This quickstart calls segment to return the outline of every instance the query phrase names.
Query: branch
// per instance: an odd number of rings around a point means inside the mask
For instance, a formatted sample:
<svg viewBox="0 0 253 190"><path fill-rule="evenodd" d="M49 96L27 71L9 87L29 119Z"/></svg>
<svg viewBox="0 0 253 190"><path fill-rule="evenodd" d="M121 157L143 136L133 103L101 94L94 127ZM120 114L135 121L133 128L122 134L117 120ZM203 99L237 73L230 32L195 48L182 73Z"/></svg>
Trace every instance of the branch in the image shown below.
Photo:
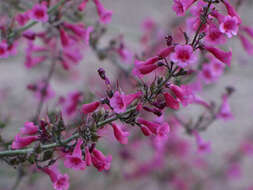
<svg viewBox="0 0 253 190"><path fill-rule="evenodd" d="M49 150L47 149L52 149L54 148L63 146L76 139L79 138L79 133L75 133L75 134L68 138L62 141L60 142L62 143L55 143L44 145L43 145L40 147L42 151ZM34 148L25 148L27 149L13 150L9 150L0 152L0 158L2 157L11 156L15 156L17 155L30 153L34 151ZM134 106L130 108L125 112L121 114L114 116L98 123L97 126L100 127L112 122L120 118L120 117L132 112L136 110L136 106Z"/></svg>

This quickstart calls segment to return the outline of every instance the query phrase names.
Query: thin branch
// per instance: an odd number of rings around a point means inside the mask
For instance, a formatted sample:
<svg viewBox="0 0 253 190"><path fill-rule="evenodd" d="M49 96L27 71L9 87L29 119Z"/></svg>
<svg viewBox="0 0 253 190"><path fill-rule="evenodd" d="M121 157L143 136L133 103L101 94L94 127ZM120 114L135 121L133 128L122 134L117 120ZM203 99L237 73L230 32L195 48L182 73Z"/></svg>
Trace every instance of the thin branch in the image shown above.
<svg viewBox="0 0 253 190"><path fill-rule="evenodd" d="M54 72L56 64L56 61L52 61L54 62L52 63L48 72L48 73L47 77L45 81L45 85L43 89L40 91L43 91L39 93L41 93L41 97L36 111L35 117L36 121L37 119L40 115L41 111L43 107L44 101L45 103L46 93L48 89L49 85L49 84Z"/></svg>

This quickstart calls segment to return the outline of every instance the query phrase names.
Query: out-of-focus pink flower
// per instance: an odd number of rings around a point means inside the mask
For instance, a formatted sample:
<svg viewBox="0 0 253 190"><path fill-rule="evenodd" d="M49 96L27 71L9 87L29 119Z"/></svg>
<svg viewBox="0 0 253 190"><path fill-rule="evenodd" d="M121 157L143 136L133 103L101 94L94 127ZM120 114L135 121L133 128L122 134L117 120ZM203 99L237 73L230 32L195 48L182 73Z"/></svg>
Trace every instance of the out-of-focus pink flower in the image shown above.
<svg viewBox="0 0 253 190"><path fill-rule="evenodd" d="M114 123L111 124L112 126L115 138L122 144L127 144L128 142L128 140L129 132L123 131L121 126L119 125L117 125Z"/></svg>
<svg viewBox="0 0 253 190"><path fill-rule="evenodd" d="M40 22L47 22L49 18L47 11L48 13L48 9L45 3L40 3L42 4L36 4L29 12L29 17L34 20Z"/></svg>
<svg viewBox="0 0 253 190"><path fill-rule="evenodd" d="M174 0L174 5L173 3L172 9L176 12L177 16L183 16L188 9L193 3L197 1L198 0Z"/></svg>
<svg viewBox="0 0 253 190"><path fill-rule="evenodd" d="M227 10L227 13L232 17L236 17L240 25L241 23L242 22L240 17L236 10L235 9L228 1L229 0L225 0L221 1L223 2Z"/></svg>
<svg viewBox="0 0 253 190"><path fill-rule="evenodd" d="M78 10L81 11L83 11L86 7L86 5L89 0L83 0L81 4L78 6Z"/></svg>
<svg viewBox="0 0 253 190"><path fill-rule="evenodd" d="M126 103L125 99L125 95L120 93L119 91L116 91L113 96L110 100L110 104L113 109L116 113L121 113L126 111L127 104Z"/></svg>
<svg viewBox="0 0 253 190"><path fill-rule="evenodd" d="M253 28L248 26L243 26L239 29L241 29L245 32L252 38L253 38Z"/></svg>
<svg viewBox="0 0 253 190"><path fill-rule="evenodd" d="M226 94L222 96L222 102L219 112L217 116L219 118L221 118L226 121L227 120L233 119L234 117L234 115L232 114L230 106L228 102L228 97Z"/></svg>
<svg viewBox="0 0 253 190"><path fill-rule="evenodd" d="M37 133L39 128L37 128L39 127L33 124L35 123L31 122L25 122L24 126L25 127L21 128L20 133L23 135L33 135Z"/></svg>
<svg viewBox="0 0 253 190"><path fill-rule="evenodd" d="M83 105L82 108L83 113L86 114L93 112L99 107L100 103L99 101L96 101L91 103L85 104Z"/></svg>
<svg viewBox="0 0 253 190"><path fill-rule="evenodd" d="M226 39L223 33L218 29L216 25L212 24L210 24L208 30L207 29L207 34L205 38L205 42L211 45L217 45L224 44L226 41Z"/></svg>
<svg viewBox="0 0 253 190"><path fill-rule="evenodd" d="M93 0L94 4L95 3L97 10L100 20L100 22L106 24L110 22L111 20L112 15L112 11L106 10L99 0Z"/></svg>
<svg viewBox="0 0 253 190"><path fill-rule="evenodd" d="M25 13L21 13L17 14L16 18L15 18L19 25L22 26L23 26L30 20L29 15L26 11Z"/></svg>
<svg viewBox="0 0 253 190"><path fill-rule="evenodd" d="M227 169L226 173L229 178L238 179L242 176L241 172L241 168L240 164L235 162L236 163L230 163Z"/></svg>
<svg viewBox="0 0 253 190"><path fill-rule="evenodd" d="M213 9L210 13L210 15L217 19L220 25L223 21L224 21L225 17L224 15L220 13L215 9Z"/></svg>
<svg viewBox="0 0 253 190"><path fill-rule="evenodd" d="M195 138L198 148L198 151L202 153L209 153L211 150L210 142L206 142L202 139L197 131L193 131L193 134Z"/></svg>
<svg viewBox="0 0 253 190"><path fill-rule="evenodd" d="M214 70L213 65L209 63L206 64L205 63L202 67L202 69L200 75L201 79L203 79L206 84L209 84L215 82L218 78L218 74L217 76Z"/></svg>
<svg viewBox="0 0 253 190"><path fill-rule="evenodd" d="M165 97L166 105L170 108L176 110L178 110L180 106L179 101L179 100L175 98L170 94L166 92L164 94L163 92L164 99Z"/></svg>
<svg viewBox="0 0 253 190"><path fill-rule="evenodd" d="M63 47L65 47L69 45L70 44L70 40L68 35L67 34L64 30L65 29L61 28L59 29L60 35L61 43Z"/></svg>
<svg viewBox="0 0 253 190"><path fill-rule="evenodd" d="M14 141L12 143L12 149L20 149L25 147L38 140L40 138L37 136L29 136L21 137L18 133L15 137Z"/></svg>
<svg viewBox="0 0 253 190"><path fill-rule="evenodd" d="M42 171L47 174L50 178L53 184L55 190L68 190L69 186L69 176L66 174L61 174L58 170L55 165L45 168L43 168Z"/></svg>
<svg viewBox="0 0 253 190"><path fill-rule="evenodd" d="M226 64L229 66L231 65L232 53L231 51L227 52L221 50L212 46L209 46L205 45L205 49L217 58L217 59Z"/></svg>
<svg viewBox="0 0 253 190"><path fill-rule="evenodd" d="M54 97L55 95L55 93L52 88L50 84L46 84L46 82L44 81L39 81L36 85L35 93L35 97L39 99L39 100L43 99L45 101L49 100L49 99Z"/></svg>
<svg viewBox="0 0 253 190"><path fill-rule="evenodd" d="M26 56L25 62L24 63L26 68L29 69L39 64L44 62L47 58L46 56L39 56L33 57L31 53L28 53Z"/></svg>
<svg viewBox="0 0 253 190"><path fill-rule="evenodd" d="M86 164L82 157L82 153L81 146L83 143L84 142L80 139L79 139L76 144L72 154L70 155L66 155L65 157L65 161L64 163L65 167L74 169L75 170L84 170L86 168Z"/></svg>
<svg viewBox="0 0 253 190"><path fill-rule="evenodd" d="M194 63L196 57L195 57L193 53L193 49L192 46L188 45L177 45L175 48L175 52L171 54L170 58L173 62L177 63L178 66L183 68L187 66L192 63Z"/></svg>
<svg viewBox="0 0 253 190"><path fill-rule="evenodd" d="M77 110L78 105L81 100L82 96L82 93L77 91L75 92L70 93L64 101L63 104L63 114L69 117L74 116Z"/></svg>
<svg viewBox="0 0 253 190"><path fill-rule="evenodd" d="M253 43L243 35L242 34L238 34L238 36L243 46L243 47L245 50L249 55L253 55Z"/></svg>
<svg viewBox="0 0 253 190"><path fill-rule="evenodd" d="M110 168L112 157L111 155L106 156L100 151L95 148L92 153L92 157L91 155L93 165L95 166L93 167L96 167L98 171L109 170Z"/></svg>
<svg viewBox="0 0 253 190"><path fill-rule="evenodd" d="M8 46L6 42L4 41L3 40L0 44L0 58L7 58L9 54L8 51Z"/></svg>
<svg viewBox="0 0 253 190"><path fill-rule="evenodd" d="M166 57L170 56L170 55L174 50L175 49L174 46L170 46L172 47L168 47L164 49L163 49L158 53L158 57L162 58L166 58Z"/></svg>
<svg viewBox="0 0 253 190"><path fill-rule="evenodd" d="M222 33L226 34L228 38L230 38L234 35L237 35L239 28L239 23L237 17L226 16L224 19L225 20L221 23L219 28Z"/></svg>
<svg viewBox="0 0 253 190"><path fill-rule="evenodd" d="M85 147L85 161L87 166L90 166L92 164L91 155L89 149L89 147Z"/></svg>

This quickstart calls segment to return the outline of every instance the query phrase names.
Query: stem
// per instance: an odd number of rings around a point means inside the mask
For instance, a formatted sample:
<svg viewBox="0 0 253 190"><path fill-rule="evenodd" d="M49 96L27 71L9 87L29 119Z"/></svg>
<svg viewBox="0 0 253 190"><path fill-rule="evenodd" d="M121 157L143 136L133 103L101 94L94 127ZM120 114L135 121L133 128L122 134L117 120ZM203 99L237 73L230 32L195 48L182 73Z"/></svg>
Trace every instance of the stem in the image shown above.
<svg viewBox="0 0 253 190"><path fill-rule="evenodd" d="M208 15L208 12L212 3L212 0L209 0L209 2L205 12L203 16L203 18L196 32L192 42L191 44L194 48L194 45L196 41L202 27L205 23Z"/></svg>
<svg viewBox="0 0 253 190"><path fill-rule="evenodd" d="M38 23L37 21L33 21L24 26L10 33L7 38L8 40L25 31ZM51 14L56 10L63 4L68 0L60 0L59 2L48 10L48 14Z"/></svg>

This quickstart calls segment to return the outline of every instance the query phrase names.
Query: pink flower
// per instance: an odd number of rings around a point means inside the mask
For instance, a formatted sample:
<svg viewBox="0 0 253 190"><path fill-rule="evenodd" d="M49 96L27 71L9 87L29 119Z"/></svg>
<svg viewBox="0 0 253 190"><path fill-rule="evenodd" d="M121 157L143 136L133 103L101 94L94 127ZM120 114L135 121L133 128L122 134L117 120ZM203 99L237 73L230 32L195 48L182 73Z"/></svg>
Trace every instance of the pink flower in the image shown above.
<svg viewBox="0 0 253 190"><path fill-rule="evenodd" d="M242 26L241 29L245 32L252 38L253 38L253 28L251 27L246 26Z"/></svg>
<svg viewBox="0 0 253 190"><path fill-rule="evenodd" d="M154 64L143 64L139 65L136 67L139 73L143 75L149 74L150 73L158 68L158 65Z"/></svg>
<svg viewBox="0 0 253 190"><path fill-rule="evenodd" d="M135 65L134 69L133 70L133 74L140 78L144 75L151 73L153 71L158 68L158 65L156 64L155 63L161 59L157 56L149 58L145 61L140 61L136 59L134 63Z"/></svg>
<svg viewBox="0 0 253 190"><path fill-rule="evenodd" d="M179 102L178 99L174 98L173 96L166 92L164 94L163 92L164 99L165 97L166 105L170 108L176 110L178 110L180 105L179 106Z"/></svg>
<svg viewBox="0 0 253 190"><path fill-rule="evenodd" d="M242 175L241 171L241 167L239 163L235 162L234 163L230 163L227 169L226 173L229 178L237 179L241 177Z"/></svg>
<svg viewBox="0 0 253 190"><path fill-rule="evenodd" d="M253 44L248 40L250 39L248 39L243 35L239 34L238 36L243 46L243 47L245 50L249 55L253 55Z"/></svg>
<svg viewBox="0 0 253 190"><path fill-rule="evenodd" d="M174 84L170 84L170 89L181 102L183 102L185 98L185 94L183 89L180 87Z"/></svg>
<svg viewBox="0 0 253 190"><path fill-rule="evenodd" d="M221 118L226 121L226 120L233 119L234 117L234 115L232 114L230 106L228 102L228 97L226 94L222 96L222 101L223 101L220 108L219 112L217 116L219 118Z"/></svg>
<svg viewBox="0 0 253 190"><path fill-rule="evenodd" d="M235 9L227 0L223 0L222 2L223 2L227 10L228 14L232 17L236 17L240 25L241 23L242 22L240 17L238 13L237 13Z"/></svg>
<svg viewBox="0 0 253 190"><path fill-rule="evenodd" d="M144 94L140 91L137 92L132 94L125 95L124 98L127 106L128 105L132 103L132 102L142 96Z"/></svg>
<svg viewBox="0 0 253 190"><path fill-rule="evenodd" d="M211 151L210 142L206 142L202 139L197 131L193 131L193 134L195 138L196 142L198 146L198 151L202 153L207 153Z"/></svg>
<svg viewBox="0 0 253 190"><path fill-rule="evenodd" d="M9 54L8 51L8 46L6 42L4 41L3 40L0 44L0 58L7 58Z"/></svg>
<svg viewBox="0 0 253 190"><path fill-rule="evenodd" d="M193 53L193 49L192 46L188 45L177 45L175 48L175 52L171 54L170 58L173 62L177 63L178 66L183 68L187 66L195 61L195 57Z"/></svg>
<svg viewBox="0 0 253 190"><path fill-rule="evenodd" d="M82 106L82 110L84 114L87 114L93 112L99 107L100 103L99 101L97 101L87 104L85 104Z"/></svg>
<svg viewBox="0 0 253 190"><path fill-rule="evenodd" d="M81 11L83 11L86 7L86 5L89 0L83 0L81 4L78 6L78 10Z"/></svg>
<svg viewBox="0 0 253 190"><path fill-rule="evenodd" d="M202 69L200 75L201 79L203 79L206 84L209 84L214 82L218 79L216 73L215 75L214 69L212 65L213 64L208 63L210 64L203 64Z"/></svg>
<svg viewBox="0 0 253 190"><path fill-rule="evenodd" d="M198 0L174 0L174 5L173 3L172 9L176 12L177 16L183 16L187 10L193 3L197 1Z"/></svg>
<svg viewBox="0 0 253 190"><path fill-rule="evenodd" d="M26 56L25 62L24 63L26 68L29 69L43 62L47 59L46 56L42 56L32 57L32 54L30 53L29 52Z"/></svg>
<svg viewBox="0 0 253 190"><path fill-rule="evenodd" d="M222 33L226 34L228 38L230 38L234 35L237 35L239 28L239 23L237 17L226 16L223 22L221 23L219 28Z"/></svg>
<svg viewBox="0 0 253 190"><path fill-rule="evenodd" d="M126 109L127 105L125 100L125 96L118 91L116 91L113 96L110 100L110 104L113 109L116 113L121 113L126 111Z"/></svg>
<svg viewBox="0 0 253 190"><path fill-rule="evenodd" d="M144 126L139 127L141 128L142 133L146 136L149 136L153 133L149 130L150 129Z"/></svg>
<svg viewBox="0 0 253 190"><path fill-rule="evenodd" d="M36 21L41 22L47 22L49 18L47 11L48 13L48 9L45 3L40 3L42 4L36 4L29 13L30 18Z"/></svg>
<svg viewBox="0 0 253 190"><path fill-rule="evenodd" d="M92 157L91 155L93 165L95 166L93 167L96 167L98 171L109 170L110 168L112 157L113 156L109 155L107 157L100 151L95 148L92 153Z"/></svg>
<svg viewBox="0 0 253 190"><path fill-rule="evenodd" d="M46 101L51 98L54 97L55 93L52 89L49 83L48 85L44 82L46 81L40 81L36 84L35 97L37 97L40 101L42 98L45 102Z"/></svg>
<svg viewBox="0 0 253 190"><path fill-rule="evenodd" d="M15 17L17 18L15 18L19 25L22 26L23 26L30 20L29 15L26 11L25 13L20 13Z"/></svg>
<svg viewBox="0 0 253 190"><path fill-rule="evenodd" d="M212 46L208 46L206 45L204 46L206 50L216 57L217 59L226 64L229 66L231 65L232 53L231 51L227 52L225 52L219 49Z"/></svg>
<svg viewBox="0 0 253 190"><path fill-rule="evenodd" d="M53 184L55 190L67 190L69 187L69 176L66 174L60 174L58 170L54 164L53 166L45 168L42 169L43 172L49 175L50 178Z"/></svg>
<svg viewBox="0 0 253 190"><path fill-rule="evenodd" d="M70 40L67 34L64 30L65 29L61 28L59 29L60 35L61 43L63 47L65 47L69 45L70 44Z"/></svg>
<svg viewBox="0 0 253 190"><path fill-rule="evenodd" d="M170 46L172 47L168 47L162 50L158 53L158 57L165 58L169 56L174 50L174 46Z"/></svg>
<svg viewBox="0 0 253 190"><path fill-rule="evenodd" d="M25 122L24 126L25 127L21 128L20 133L23 135L33 135L37 133L39 128L37 128L39 127L33 124L35 123L31 122Z"/></svg>
<svg viewBox="0 0 253 190"><path fill-rule="evenodd" d="M89 149L89 147L85 147L85 161L87 166L90 166L92 164L91 155Z"/></svg>
<svg viewBox="0 0 253 190"><path fill-rule="evenodd" d="M151 131L153 134L158 136L161 137L167 136L170 130L168 123L164 122L160 123L156 122L152 122L142 119L144 118L139 117L137 120L138 123L145 126L143 129L143 127L141 128L144 134L144 135L149 136L150 134ZM147 129L145 128L146 126L147 128Z"/></svg>
<svg viewBox="0 0 253 190"><path fill-rule="evenodd" d="M15 137L15 139L12 143L12 149L20 149L25 147L29 145L35 141L36 141L40 138L37 136L32 136L20 137L20 136L18 133Z"/></svg>
<svg viewBox="0 0 253 190"><path fill-rule="evenodd" d="M77 142L72 154L73 155L69 155L65 156L66 159L64 163L65 167L74 169L75 170L84 170L86 168L86 164L84 160L82 158L82 153L81 146L83 143L83 142L80 138Z"/></svg>
<svg viewBox="0 0 253 190"><path fill-rule="evenodd" d="M224 44L226 41L226 39L224 35L216 26L217 25L212 24L210 25L209 26L209 30L208 28L207 34L205 38L206 42L211 45L215 45Z"/></svg>
<svg viewBox="0 0 253 190"><path fill-rule="evenodd" d="M78 92L73 92L69 94L68 94L67 98L64 100L63 107L63 114L69 117L74 116L77 110L78 105L82 98L82 93L77 91Z"/></svg>
<svg viewBox="0 0 253 190"><path fill-rule="evenodd" d="M122 144L127 144L128 142L128 138L127 138L129 135L129 133L122 130L120 125L117 125L113 123L111 124L112 126L115 138Z"/></svg>
<svg viewBox="0 0 253 190"><path fill-rule="evenodd" d="M100 22L106 24L110 22L111 20L112 15L112 11L106 10L103 6L99 0L93 0L94 4L95 3L99 17L100 17Z"/></svg>

